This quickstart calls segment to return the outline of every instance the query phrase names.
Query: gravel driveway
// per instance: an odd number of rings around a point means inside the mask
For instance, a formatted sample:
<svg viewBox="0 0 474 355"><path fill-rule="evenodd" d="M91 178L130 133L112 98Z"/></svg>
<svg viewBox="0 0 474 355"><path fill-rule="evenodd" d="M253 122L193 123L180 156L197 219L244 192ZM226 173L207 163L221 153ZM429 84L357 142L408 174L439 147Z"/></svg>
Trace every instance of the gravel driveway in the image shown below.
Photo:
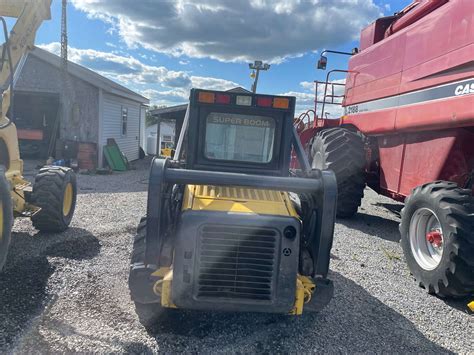
<svg viewBox="0 0 474 355"><path fill-rule="evenodd" d="M185 312L165 314L161 323L148 331L138 322L127 288L128 266L134 231L146 208L147 166L142 161L134 171L108 176L79 176L79 193L77 211L70 230L62 234L50 235L36 233L28 220L16 220L10 256L6 268L0 276L0 352L124 352L129 353L164 352L239 352L243 353L266 352L375 352L379 353L434 352L474 353L474 317L466 312L466 301L447 302L428 295L416 286L405 264L399 241L397 212L401 206L368 190L360 213L354 220L338 220L332 258L331 277L335 282L335 297L327 308L319 314L307 314L300 318L262 314L240 314Z"/></svg>

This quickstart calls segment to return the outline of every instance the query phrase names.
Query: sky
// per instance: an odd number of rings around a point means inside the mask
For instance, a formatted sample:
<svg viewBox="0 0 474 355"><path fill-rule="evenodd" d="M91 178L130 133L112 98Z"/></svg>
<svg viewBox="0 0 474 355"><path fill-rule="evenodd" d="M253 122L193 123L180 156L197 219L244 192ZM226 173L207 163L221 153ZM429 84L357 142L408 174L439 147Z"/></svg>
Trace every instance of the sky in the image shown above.
<svg viewBox="0 0 474 355"><path fill-rule="evenodd" d="M314 107L314 80L324 80L326 73L315 68L321 50L328 49L348 51L357 46L360 30L379 17L393 14L409 4L412 0L68 0L68 19L69 59L101 74L149 98L152 105L169 106L186 103L191 87L219 90L226 90L239 85L249 90L252 83L248 63L258 60L271 64L270 70L261 73L258 88L259 93L289 95L297 97L297 113ZM52 0L52 19L43 23L35 38L37 45L56 54L60 53L61 0ZM348 56L329 56L329 68L346 69ZM339 109L335 107L331 113L336 115ZM344 77L333 77L343 83Z"/></svg>

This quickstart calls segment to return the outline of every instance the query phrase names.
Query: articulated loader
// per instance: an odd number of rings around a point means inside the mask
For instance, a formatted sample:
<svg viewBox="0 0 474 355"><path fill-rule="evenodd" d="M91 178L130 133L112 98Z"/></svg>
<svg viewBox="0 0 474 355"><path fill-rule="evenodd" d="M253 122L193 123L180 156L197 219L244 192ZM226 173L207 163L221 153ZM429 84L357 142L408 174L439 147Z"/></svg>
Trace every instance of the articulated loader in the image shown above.
<svg viewBox="0 0 474 355"><path fill-rule="evenodd" d="M245 94L192 89L190 101L178 141L174 159L155 159L152 164L149 183L147 217L140 223L132 254L129 281L131 295L142 321L149 324L166 308L205 310L269 312L299 315L306 311L321 310L332 298L333 284L327 277L334 230L337 189L334 173L311 170L293 126L295 98L254 94ZM303 177L289 177L289 167L292 148L296 151L303 167Z"/></svg>
<svg viewBox="0 0 474 355"><path fill-rule="evenodd" d="M0 75L0 85L2 89L2 101L0 118L0 270L4 267L11 238L11 230L14 217L30 217L37 230L49 232L60 232L65 230L69 225L74 214L77 190L75 173L70 169L61 167L47 166L41 169L36 177L33 186L23 178L23 162L20 158L18 141L16 128L13 122L7 118L8 109L12 112L12 93L15 70L22 65L26 55L33 46L36 32L43 21L50 18L50 10L51 0L0 0L0 16L13 17L17 19L9 37L4 17L0 17L4 29L5 41L1 48Z"/></svg>

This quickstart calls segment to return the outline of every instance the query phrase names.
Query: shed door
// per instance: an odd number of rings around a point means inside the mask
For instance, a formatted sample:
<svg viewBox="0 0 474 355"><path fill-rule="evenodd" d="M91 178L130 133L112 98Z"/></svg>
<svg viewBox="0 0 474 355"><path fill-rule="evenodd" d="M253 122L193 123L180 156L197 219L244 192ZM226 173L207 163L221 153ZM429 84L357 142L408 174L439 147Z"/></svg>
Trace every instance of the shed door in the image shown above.
<svg viewBox="0 0 474 355"><path fill-rule="evenodd" d="M111 94L104 94L103 113L103 124L101 144L106 146L108 138L114 138L121 150L130 162L139 158L140 116L140 104Z"/></svg>

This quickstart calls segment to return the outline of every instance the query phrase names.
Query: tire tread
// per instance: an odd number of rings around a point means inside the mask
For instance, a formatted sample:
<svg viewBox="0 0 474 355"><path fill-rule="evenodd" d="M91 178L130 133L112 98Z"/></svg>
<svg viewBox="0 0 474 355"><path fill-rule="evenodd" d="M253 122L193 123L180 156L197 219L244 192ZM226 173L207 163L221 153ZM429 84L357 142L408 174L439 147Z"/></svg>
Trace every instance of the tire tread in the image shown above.
<svg viewBox="0 0 474 355"><path fill-rule="evenodd" d="M337 216L343 218L347 218L351 217L357 212L364 194L364 190L366 182L364 169L366 162L365 158L364 143L362 137L356 133L344 128L334 128L320 131L313 139L311 143L311 157L314 164L314 158L318 152L318 148L323 150L319 152L324 156L325 164L325 169L332 170L336 175L338 186L338 193Z"/></svg>
<svg viewBox="0 0 474 355"><path fill-rule="evenodd" d="M431 293L435 293L441 297L463 297L474 293L474 210L474 199L470 190L460 188L454 182L436 181L415 188L405 201L405 206L401 212L401 218L400 231L403 238L408 238L406 234L408 230L411 216L408 215L408 207L420 196L426 199L432 199L441 212L440 218L445 221L448 228L448 237L452 247L449 258L449 265L442 273L438 273L429 280L423 280L419 273L412 269L414 276L421 286ZM404 250L406 254L409 250Z"/></svg>

